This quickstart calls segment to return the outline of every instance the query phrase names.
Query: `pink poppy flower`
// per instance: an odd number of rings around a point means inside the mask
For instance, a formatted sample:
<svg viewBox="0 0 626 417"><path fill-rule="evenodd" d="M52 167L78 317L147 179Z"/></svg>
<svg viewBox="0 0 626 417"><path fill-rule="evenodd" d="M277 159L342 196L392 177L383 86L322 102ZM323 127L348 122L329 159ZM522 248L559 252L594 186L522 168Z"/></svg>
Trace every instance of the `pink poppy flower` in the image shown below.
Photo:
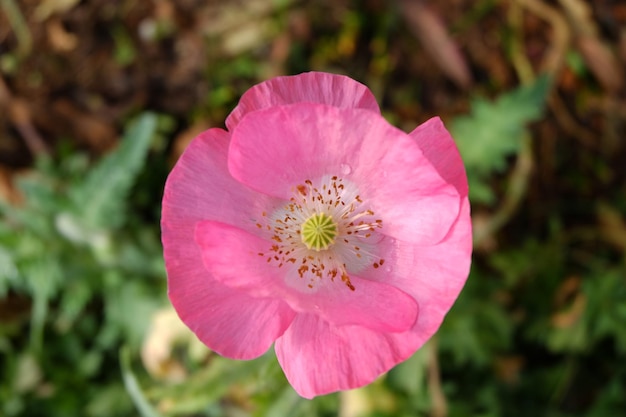
<svg viewBox="0 0 626 417"><path fill-rule="evenodd" d="M166 183L161 224L170 298L181 319L209 348L226 357L248 360L262 355L274 343L278 360L294 390L306 398L365 385L409 357L433 335L464 285L469 270L472 246L467 183L464 168L453 140L439 119L434 117L408 134L393 127L382 117L374 97L364 85L344 76L322 73L308 73L268 80L248 90L225 122L228 130L209 129L194 139L174 167Z"/></svg>

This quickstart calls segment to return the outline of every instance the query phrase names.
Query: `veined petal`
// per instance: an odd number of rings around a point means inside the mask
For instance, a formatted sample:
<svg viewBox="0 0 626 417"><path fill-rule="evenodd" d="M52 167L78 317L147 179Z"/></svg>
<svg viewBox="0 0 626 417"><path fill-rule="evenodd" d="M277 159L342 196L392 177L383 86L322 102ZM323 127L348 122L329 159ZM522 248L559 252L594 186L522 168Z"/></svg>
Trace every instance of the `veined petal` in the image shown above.
<svg viewBox="0 0 626 417"><path fill-rule="evenodd" d="M348 326L336 327L320 318L310 314L297 316L292 325L274 344L278 360L289 382L300 395L308 399L340 390L352 389L368 384L399 362L406 359L414 350L402 346L402 339L397 340L400 336L376 332L359 326Z"/></svg>
<svg viewBox="0 0 626 417"><path fill-rule="evenodd" d="M413 297L389 285L352 276L350 277L354 290L347 287L338 276L334 281L328 277L318 278L320 282L314 291L308 290L304 284L306 278L299 277L295 271L296 267L288 263L280 266L268 263L265 256L258 255L267 251L271 243L235 227L212 221L198 222L195 234L195 239L201 249L205 267L215 279L234 289L242 291L253 297L283 299L295 312L315 314L338 326L351 325L358 325L381 332L401 332L410 329L414 324L418 314L418 307Z"/></svg>
<svg viewBox="0 0 626 417"><path fill-rule="evenodd" d="M457 147L449 132L445 128L439 117L433 117L415 128L408 136L414 139L426 157L445 181L455 186L460 196L464 197L468 195L468 188L467 179L463 163Z"/></svg>
<svg viewBox="0 0 626 417"><path fill-rule="evenodd" d="M427 246L415 245L400 241L391 244L384 242L380 246L381 253L393 267L384 278L371 271L364 271L364 277L372 279L381 279L386 283L398 287L415 298L420 306L420 314L413 328L408 332L392 336L405 345L413 345L413 350L417 349L437 331L445 316L456 300L467 279L471 263L472 237L469 200L465 197L462 201L460 213L457 220L446 237L436 245Z"/></svg>
<svg viewBox="0 0 626 417"><path fill-rule="evenodd" d="M214 278L204 267L200 250L192 239L195 222L180 221L167 223L163 229L164 256L168 277L168 293L171 301L181 319L208 347L224 356L239 359L251 359L262 355L290 324L294 316L293 311L283 301L276 299L259 299L223 285Z"/></svg>
<svg viewBox="0 0 626 417"><path fill-rule="evenodd" d="M382 233L409 242L423 244L435 244L445 236L456 218L460 207L460 196L455 186L446 182L425 156L415 141L406 134L390 125L382 116L359 109L342 109L316 104L297 104L256 111L248 115L233 132L229 154L228 166L232 176L262 193L285 199L289 198L295 185L327 175L337 175L356 184L363 198L383 221Z"/></svg>
<svg viewBox="0 0 626 417"><path fill-rule="evenodd" d="M292 76L283 76L274 78L256 85L246 91L235 108L226 120L226 126L232 132L239 122L247 113L262 109L276 106L303 102L325 104L332 106L344 108L361 108L380 113L379 107L374 96L366 86L346 76L319 72L310 72Z"/></svg>
<svg viewBox="0 0 626 417"><path fill-rule="evenodd" d="M293 320L295 313L281 300L257 299L227 287L215 281L205 272L186 265L194 271L179 273L176 267L168 269L174 280L170 279L169 296L172 303L181 319L200 340L212 350L223 356L235 359L253 359L260 356L268 350L277 337L281 335Z"/></svg>
<svg viewBox="0 0 626 417"><path fill-rule="evenodd" d="M446 237L437 245L422 247L406 245L399 250L397 260L393 274L388 282L402 289L416 298L423 307L420 318L413 330L425 341L438 329L445 315L454 303L465 284L468 276L471 264L472 240L472 229L469 200L466 196L462 202L460 213L455 224Z"/></svg>
<svg viewBox="0 0 626 417"><path fill-rule="evenodd" d="M168 291L170 299L182 321L211 349L225 356L238 359L251 359L264 353L289 325L294 316L293 312L284 302L277 300L258 299L224 286L213 278L204 267L200 251L193 239L196 224L200 219L211 218L234 223L242 223L246 218L245 208L262 203L251 191L231 178L226 169L226 154L229 137L228 133L219 129L211 129L194 140L181 157L169 177L165 189L161 222L165 261L168 277Z"/></svg>
<svg viewBox="0 0 626 417"><path fill-rule="evenodd" d="M381 333L357 326L336 327L320 318L310 315L297 315L289 329L274 343L277 357L290 383L301 396L310 398L340 390L356 388L368 384L398 363L407 359L435 333L463 287L468 275L471 258L471 223L469 217L469 201L465 198L457 221L444 240L437 245L424 247L398 242L394 245L388 245L385 256L390 259L395 250L394 268L384 277L378 277L406 291L418 300L420 313L413 327L408 331L400 333Z"/></svg>
<svg viewBox="0 0 626 417"><path fill-rule="evenodd" d="M193 140L179 159L168 177L165 187L163 200L162 225L166 226L183 218L190 221L211 219L237 225L253 231L255 222L250 218L266 209L274 203L266 196L260 195L234 179L227 170L227 155L231 134L221 129L214 128L204 132Z"/></svg>

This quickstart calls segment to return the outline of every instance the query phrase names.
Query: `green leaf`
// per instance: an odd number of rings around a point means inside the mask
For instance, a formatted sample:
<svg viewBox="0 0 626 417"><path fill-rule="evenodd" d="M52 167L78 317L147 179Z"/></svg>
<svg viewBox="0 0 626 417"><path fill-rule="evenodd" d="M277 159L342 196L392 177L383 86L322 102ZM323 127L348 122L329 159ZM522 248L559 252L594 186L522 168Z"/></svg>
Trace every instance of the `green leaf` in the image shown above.
<svg viewBox="0 0 626 417"><path fill-rule="evenodd" d="M124 278L130 278L117 271L107 271L105 279L109 282L104 290L106 302L105 308L106 318L106 325L117 329L128 345L134 348L139 346L144 336L147 329L146 322L146 318L152 316L153 312L157 309L159 302L149 290L143 282L139 280L138 276L133 277L126 282L122 282ZM111 280L118 280L118 283L111 285Z"/></svg>
<svg viewBox="0 0 626 417"><path fill-rule="evenodd" d="M123 380L126 389L137 409L142 417L159 417L160 415L148 401L145 396L132 370L130 362L130 350L127 346L123 346L120 350L120 362Z"/></svg>
<svg viewBox="0 0 626 417"><path fill-rule="evenodd" d="M545 102L550 86L550 80L549 76L543 76L532 85L524 86L502 95L495 102L490 102L483 99L475 99L472 104L472 110L470 115L459 117L452 122L450 129L465 163L470 187L470 197L474 202L490 203L494 201L494 196L488 185L489 176L495 173L504 171L507 167L507 158L519 152L526 129L527 124L538 119L543 115Z"/></svg>
<svg viewBox="0 0 626 417"><path fill-rule="evenodd" d="M84 227L88 230L94 230L119 227L124 221L123 214L127 196L137 176L144 164L152 139L156 132L157 126L157 116L150 113L142 113L128 128L118 149L103 158L81 183L71 190L71 196L77 208L77 216Z"/></svg>

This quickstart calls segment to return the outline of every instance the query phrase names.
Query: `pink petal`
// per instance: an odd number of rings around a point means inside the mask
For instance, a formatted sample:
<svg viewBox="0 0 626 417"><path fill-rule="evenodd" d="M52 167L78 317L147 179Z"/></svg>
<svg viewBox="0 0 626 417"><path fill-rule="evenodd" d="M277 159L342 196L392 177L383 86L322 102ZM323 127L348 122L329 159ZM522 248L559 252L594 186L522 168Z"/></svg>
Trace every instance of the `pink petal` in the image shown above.
<svg viewBox="0 0 626 417"><path fill-rule="evenodd" d="M449 132L445 128L439 117L433 117L416 128L409 134L416 142L426 157L436 169L441 177L447 182L454 185L457 189L460 196L464 197L468 195L468 187L466 175L463 162L455 143Z"/></svg>
<svg viewBox="0 0 626 417"><path fill-rule="evenodd" d="M362 197L383 221L382 233L411 243L430 244L438 242L445 236L458 215L460 198L456 188L442 178L411 137L390 125L379 115L360 109L341 109L318 104L297 104L256 111L248 115L234 130L229 151L229 169L235 178L264 194L286 199L292 195L293 188L308 179L315 181L325 175L337 175L356 184Z"/></svg>
<svg viewBox="0 0 626 417"><path fill-rule="evenodd" d="M362 327L354 326L337 327L313 315L298 315L289 329L274 343L278 360L289 382L300 395L308 399L340 390L352 389L368 384L399 362L406 359L413 351L398 348L396 340L391 334L378 333Z"/></svg>
<svg viewBox="0 0 626 417"><path fill-rule="evenodd" d="M217 222L207 221L198 223L194 237L202 251L202 258L207 269L215 279L232 288L244 292L253 297L283 299L296 312L315 314L336 325L360 325L374 330L388 332L399 332L409 330L416 321L418 309L414 299L398 289L383 283L363 279L351 276L350 279L356 290L351 290L339 279L319 283L315 291L302 291L300 282L301 278L295 273L289 273L295 269L291 264L286 264L281 267L266 261L267 256L259 256L259 253L267 252L272 243L232 226Z"/></svg>
<svg viewBox="0 0 626 417"><path fill-rule="evenodd" d="M467 279L471 264L472 242L472 225L470 215L470 203L466 196L462 202L460 214L457 221L444 240L437 245L425 247L407 247L397 253L397 259L393 275L389 283L398 287L415 297L420 305L425 305L418 321L413 329L424 342L437 331L443 319L458 297Z"/></svg>
<svg viewBox="0 0 626 417"><path fill-rule="evenodd" d="M213 280L210 275L199 269L203 266L190 264L186 266L193 272L181 272L182 268L168 267L169 283L169 297L181 319L205 345L220 355L234 359L252 359L260 356L267 351L277 337L281 335L290 324L295 314L285 303L279 300L256 299L238 291L226 287Z"/></svg>
<svg viewBox="0 0 626 417"><path fill-rule="evenodd" d="M255 230L255 221L250 220L276 203L265 196L254 192L233 178L227 169L227 154L231 134L221 129L214 128L204 132L192 141L178 161L168 177L164 191L162 223L167 224L180 218L200 220L210 219L238 225L249 230Z"/></svg>
<svg viewBox="0 0 626 417"><path fill-rule="evenodd" d="M239 122L247 113L266 108L282 105L303 102L316 103L345 108L361 108L380 113L378 105L374 96L366 86L348 77L341 75L317 72L311 72L292 76L285 76L277 77L256 85L246 91L235 108L226 120L226 127L232 132Z"/></svg>
<svg viewBox="0 0 626 417"><path fill-rule="evenodd" d="M222 355L239 359L251 359L264 353L289 325L294 315L293 311L281 301L257 299L219 284L204 268L200 251L193 239L196 224L200 219L212 218L240 224L246 217L245 208L258 204L254 194L231 178L226 169L226 154L229 136L224 130L213 129L204 133L194 140L175 166L166 183L161 223L165 262L168 275L168 290L171 301L183 321L209 347Z"/></svg>
<svg viewBox="0 0 626 417"><path fill-rule="evenodd" d="M457 298L467 279L471 265L472 237L469 200L465 197L462 202L460 213L456 222L448 234L439 244L430 246L413 245L398 241L392 244L384 244L380 246L381 255L392 268L387 276L381 277L371 271L364 271L364 278L377 279L397 287L414 297L420 306L420 314L411 331L393 336L407 346L412 346L415 351L434 334L442 323L443 319Z"/></svg>
<svg viewBox="0 0 626 417"><path fill-rule="evenodd" d="M428 247L420 247L399 242L389 247L389 254L395 251L394 268L382 280L405 290L416 298L420 306L420 315L411 330L401 333L381 333L357 326L336 327L313 315L298 315L290 327L275 343L277 357L290 383L299 394L308 398L336 391L355 388L368 384L398 363L407 359L435 333L463 287L467 277L471 260L471 223L469 217L469 201L465 197L458 220L447 236L440 244Z"/></svg>

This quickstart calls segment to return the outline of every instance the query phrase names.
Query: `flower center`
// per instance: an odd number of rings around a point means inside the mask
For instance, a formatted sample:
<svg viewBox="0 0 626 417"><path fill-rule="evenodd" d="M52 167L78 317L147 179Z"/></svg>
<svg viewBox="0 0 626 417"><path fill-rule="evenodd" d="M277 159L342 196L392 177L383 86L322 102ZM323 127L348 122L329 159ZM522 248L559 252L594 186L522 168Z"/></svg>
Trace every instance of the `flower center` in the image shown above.
<svg viewBox="0 0 626 417"><path fill-rule="evenodd" d="M334 244L335 238L337 235L337 225L331 216L325 213L315 213L302 223L301 230L301 239L308 249L312 249L318 252L327 249Z"/></svg>
<svg viewBox="0 0 626 417"><path fill-rule="evenodd" d="M377 247L381 237L375 232L382 227L382 220L376 218L374 213L360 196L355 185L336 176L326 176L315 182L307 180L293 188L293 196L285 206L270 214L262 213L263 218L256 224L258 228L265 231L272 242L267 251L258 254L277 267L284 270L288 284L305 291L313 291L326 280L333 281L337 278L352 290L356 289L350 281L349 274L356 274L369 267L378 268L385 262L379 257Z"/></svg>

